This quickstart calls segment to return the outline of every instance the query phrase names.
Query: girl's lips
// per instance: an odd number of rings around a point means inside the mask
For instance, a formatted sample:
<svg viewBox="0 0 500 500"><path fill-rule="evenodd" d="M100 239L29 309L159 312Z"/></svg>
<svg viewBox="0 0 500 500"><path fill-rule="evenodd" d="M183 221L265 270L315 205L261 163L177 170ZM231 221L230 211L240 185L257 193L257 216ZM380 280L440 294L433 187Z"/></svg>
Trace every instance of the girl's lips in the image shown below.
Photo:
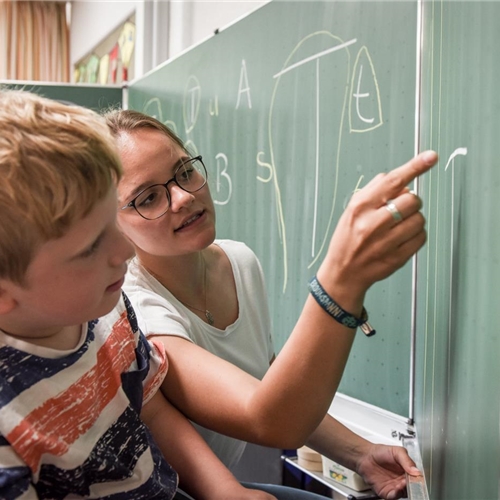
<svg viewBox="0 0 500 500"><path fill-rule="evenodd" d="M174 230L176 232L191 227L196 224L202 219L205 214L205 211L202 211L192 215L183 222L181 226Z"/></svg>

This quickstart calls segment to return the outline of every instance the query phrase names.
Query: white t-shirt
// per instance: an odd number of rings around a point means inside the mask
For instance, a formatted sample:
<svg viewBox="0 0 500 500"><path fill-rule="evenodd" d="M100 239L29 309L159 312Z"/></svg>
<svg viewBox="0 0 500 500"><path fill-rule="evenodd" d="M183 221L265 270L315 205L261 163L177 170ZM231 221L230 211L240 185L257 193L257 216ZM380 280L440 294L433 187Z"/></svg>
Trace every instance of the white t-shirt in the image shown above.
<svg viewBox="0 0 500 500"><path fill-rule="evenodd" d="M231 264L237 293L239 312L237 320L223 331L208 324L180 302L160 283L133 259L130 263L124 288L136 312L140 328L146 336L165 334L179 336L191 341L212 353L230 362L259 379L263 377L267 370L274 351L271 334L271 324L263 273L259 262L253 251L243 243L230 240L216 240L215 242L226 254ZM197 426L199 431L217 456L229 468L235 465L241 457L246 443Z"/></svg>

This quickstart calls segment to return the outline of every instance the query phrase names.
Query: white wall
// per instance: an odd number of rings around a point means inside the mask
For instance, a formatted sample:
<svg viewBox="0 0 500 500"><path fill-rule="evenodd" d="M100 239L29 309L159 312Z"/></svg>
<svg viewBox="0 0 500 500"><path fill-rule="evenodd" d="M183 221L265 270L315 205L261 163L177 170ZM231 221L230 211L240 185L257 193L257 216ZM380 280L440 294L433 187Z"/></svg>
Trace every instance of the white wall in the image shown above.
<svg viewBox="0 0 500 500"><path fill-rule="evenodd" d="M170 5L171 13L170 36L170 46L169 57L173 57L187 48L213 35L216 29L222 29L266 3L266 1L256 0L252 1L246 0L197 0L189 2L177 1L172 1Z"/></svg>
<svg viewBox="0 0 500 500"><path fill-rule="evenodd" d="M102 1L80 0L72 0L70 61L72 69L74 63L86 55L111 32L135 11L136 23L135 77L140 76L161 63L212 35L215 29L221 29L268 2L260 0L195 0L191 1L177 0Z"/></svg>
<svg viewBox="0 0 500 500"><path fill-rule="evenodd" d="M79 1L71 1L70 58L72 64L85 56L111 32L127 19L135 11L136 5L142 2L100 1Z"/></svg>

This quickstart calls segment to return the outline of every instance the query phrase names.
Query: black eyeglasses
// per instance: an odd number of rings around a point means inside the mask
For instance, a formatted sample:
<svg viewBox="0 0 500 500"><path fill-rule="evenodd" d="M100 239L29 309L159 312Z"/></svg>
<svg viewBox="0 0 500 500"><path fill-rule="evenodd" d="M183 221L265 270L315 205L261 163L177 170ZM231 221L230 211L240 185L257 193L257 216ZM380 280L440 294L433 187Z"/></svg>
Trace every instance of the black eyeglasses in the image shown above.
<svg viewBox="0 0 500 500"><path fill-rule="evenodd" d="M197 156L184 161L176 170L173 177L165 183L152 185L142 191L131 201L120 209L134 208L141 217L148 220L153 220L162 216L168 211L171 202L168 188L168 184L172 182L185 191L191 193L195 192L204 187L207 181L207 170L202 160L202 156Z"/></svg>

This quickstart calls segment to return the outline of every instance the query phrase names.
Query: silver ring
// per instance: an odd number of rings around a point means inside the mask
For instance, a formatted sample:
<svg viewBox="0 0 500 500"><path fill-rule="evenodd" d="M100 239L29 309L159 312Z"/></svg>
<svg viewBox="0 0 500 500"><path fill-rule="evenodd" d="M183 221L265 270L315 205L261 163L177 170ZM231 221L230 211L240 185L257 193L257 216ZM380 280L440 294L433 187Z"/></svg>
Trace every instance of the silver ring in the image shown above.
<svg viewBox="0 0 500 500"><path fill-rule="evenodd" d="M397 208L393 200L388 200L385 207L391 214L393 218L396 222L400 222L403 220L403 216Z"/></svg>

